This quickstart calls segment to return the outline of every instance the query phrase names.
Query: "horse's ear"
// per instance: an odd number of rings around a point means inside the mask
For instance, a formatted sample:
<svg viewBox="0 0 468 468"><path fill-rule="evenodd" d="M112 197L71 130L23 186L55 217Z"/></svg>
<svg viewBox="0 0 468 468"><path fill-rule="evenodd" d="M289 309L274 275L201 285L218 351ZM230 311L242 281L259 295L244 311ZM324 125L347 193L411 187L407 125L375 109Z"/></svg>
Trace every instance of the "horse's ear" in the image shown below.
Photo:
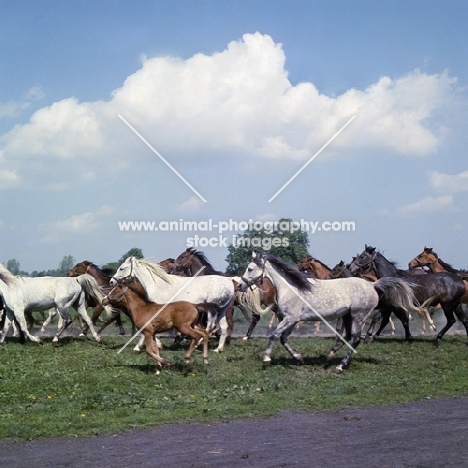
<svg viewBox="0 0 468 468"><path fill-rule="evenodd" d="M433 248L426 248L426 246L424 250L428 253L432 253L433 252Z"/></svg>
<svg viewBox="0 0 468 468"><path fill-rule="evenodd" d="M252 251L252 259L255 259L257 255L256 255L255 251Z"/></svg>
<svg viewBox="0 0 468 468"><path fill-rule="evenodd" d="M369 245L368 250L368 252L373 254L375 252L376 248L377 247L370 247Z"/></svg>

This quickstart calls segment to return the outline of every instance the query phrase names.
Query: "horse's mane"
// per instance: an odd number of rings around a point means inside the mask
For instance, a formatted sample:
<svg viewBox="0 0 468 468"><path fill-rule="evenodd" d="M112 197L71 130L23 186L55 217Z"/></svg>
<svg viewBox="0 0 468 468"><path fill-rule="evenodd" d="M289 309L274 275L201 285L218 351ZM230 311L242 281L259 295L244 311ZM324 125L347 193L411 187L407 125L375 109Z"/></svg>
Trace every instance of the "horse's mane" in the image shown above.
<svg viewBox="0 0 468 468"><path fill-rule="evenodd" d="M265 261L269 261L270 263L276 271L284 276L298 289L302 292L311 291L312 284L308 280L308 276L299 270L294 265L290 264L285 261L280 257L273 254L269 254L263 257Z"/></svg>
<svg viewBox="0 0 468 468"><path fill-rule="evenodd" d="M134 257L131 259L144 268L149 272L152 277L156 277L161 279L169 284L173 283L174 276L169 274L161 267L157 264L150 261L146 259L138 259Z"/></svg>
<svg viewBox="0 0 468 468"><path fill-rule="evenodd" d="M15 284L17 280L17 277L10 272L1 262L0 265L0 280L3 282L8 286Z"/></svg>
<svg viewBox="0 0 468 468"><path fill-rule="evenodd" d="M331 268L320 260L314 257L310 257L313 261L319 263L321 266L330 271L331 269Z"/></svg>
<svg viewBox="0 0 468 468"><path fill-rule="evenodd" d="M465 273L461 270L459 270L455 269L452 265L445 262L440 259L437 256L439 264L446 270L451 273L457 274L461 273Z"/></svg>
<svg viewBox="0 0 468 468"><path fill-rule="evenodd" d="M402 275L406 275L409 273L399 267L397 262L388 259L379 251L377 251L377 254L385 261L396 269L397 273L401 274Z"/></svg>

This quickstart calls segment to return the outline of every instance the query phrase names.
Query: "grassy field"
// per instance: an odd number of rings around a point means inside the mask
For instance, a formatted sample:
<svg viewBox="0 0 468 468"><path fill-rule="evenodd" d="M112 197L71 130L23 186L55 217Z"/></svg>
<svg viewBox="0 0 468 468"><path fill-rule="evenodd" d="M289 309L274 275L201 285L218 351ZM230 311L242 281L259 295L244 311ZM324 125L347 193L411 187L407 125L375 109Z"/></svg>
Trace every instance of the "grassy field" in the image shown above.
<svg viewBox="0 0 468 468"><path fill-rule="evenodd" d="M171 338L163 338L164 349L161 355L176 364L158 375L154 374L156 367L146 354L134 355L128 346L121 354L116 353L129 338L112 336L105 337L105 344L101 345L88 338L65 337L57 345L47 337L43 346L31 343L21 344L10 337L0 349L0 438L32 439L42 437L71 436L110 433L175 421L208 421L247 417L268 416L284 409L312 411L349 406L377 405L464 394L468 387L468 350L465 336L446 336L439 348L433 347L432 338L417 338L412 346L405 345L401 336L395 338L385 337L372 344L362 343L345 373L337 376L333 371L344 351L329 365L324 359L334 340L322 337L290 337L291 346L305 357L304 365L296 365L278 341L274 349L272 366L263 369L261 361L267 342L265 338L255 338L247 343L235 338L223 354L210 353L210 366L203 366L200 352L195 352L190 367L183 363L184 346L174 346Z"/></svg>

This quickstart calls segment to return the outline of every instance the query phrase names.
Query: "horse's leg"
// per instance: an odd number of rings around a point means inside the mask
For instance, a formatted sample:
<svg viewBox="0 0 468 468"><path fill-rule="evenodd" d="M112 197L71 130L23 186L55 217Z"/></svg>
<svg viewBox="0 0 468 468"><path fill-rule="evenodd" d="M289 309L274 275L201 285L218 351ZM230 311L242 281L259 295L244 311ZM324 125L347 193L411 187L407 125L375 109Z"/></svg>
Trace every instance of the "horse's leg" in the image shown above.
<svg viewBox="0 0 468 468"><path fill-rule="evenodd" d="M17 307L15 311L6 308L6 313L7 313L1 339L0 340L0 344L2 344L7 334L13 320L15 320L20 330L24 335L27 338L36 343L43 343L40 339L30 334L27 328L26 320L24 315L24 311L21 307Z"/></svg>
<svg viewBox="0 0 468 468"><path fill-rule="evenodd" d="M214 351L214 352L218 353L223 351L226 338L228 331L228 324L227 319L224 315L219 321L219 327L221 331L221 333L218 346Z"/></svg>
<svg viewBox="0 0 468 468"><path fill-rule="evenodd" d="M153 358L156 362L158 367L157 366L156 374L159 374L163 364L170 365L172 364L160 357L158 348L155 344L152 333L145 330L143 337L145 342L146 348L145 348L147 355Z"/></svg>
<svg viewBox="0 0 468 468"><path fill-rule="evenodd" d="M464 311L462 306L460 302L460 305L455 309L455 313L457 317L462 323L468 336L468 319L465 311Z"/></svg>
<svg viewBox="0 0 468 468"><path fill-rule="evenodd" d="M332 359L335 355L338 350L344 345L345 341L349 341L351 337L352 319L351 314L347 313L338 320L336 326L336 330L339 334L344 335L344 341L342 336L337 336L335 344L330 351L327 356L327 361Z"/></svg>
<svg viewBox="0 0 468 468"><path fill-rule="evenodd" d="M454 315L454 309L447 304L442 305L442 306L447 322L445 326L442 329L436 336L435 345L438 347L444 335L453 325L456 321Z"/></svg>
<svg viewBox="0 0 468 468"><path fill-rule="evenodd" d="M225 315L228 327L226 340L226 344L229 344L231 340L232 335L234 326L234 320L233 316L234 310L234 303L232 302L230 306L228 308Z"/></svg>
<svg viewBox="0 0 468 468"><path fill-rule="evenodd" d="M409 323L408 316L405 310L398 308L394 308L393 312L401 322L404 328L405 332L405 340L410 344L412 343L413 339L409 329Z"/></svg>
<svg viewBox="0 0 468 468"><path fill-rule="evenodd" d="M426 318L429 324L430 328L434 331L436 331L436 327L434 322L428 309L429 308L425 308L424 310Z"/></svg>
<svg viewBox="0 0 468 468"><path fill-rule="evenodd" d="M320 327L321 323L322 322L318 321L315 323L314 330L314 335L318 334L320 331Z"/></svg>
<svg viewBox="0 0 468 468"><path fill-rule="evenodd" d="M75 303L77 312L86 323L88 326L94 338L99 344L102 340L95 330L91 320L87 313L85 302L85 296L83 290Z"/></svg>
<svg viewBox="0 0 468 468"><path fill-rule="evenodd" d="M352 322L351 325L351 334L349 342L350 348L347 352L345 356L340 363L336 368L336 372L339 373L343 372L343 368L348 365L352 354L358 346L361 340L361 335L362 331L368 312L367 310L363 310L358 313L355 313L352 317L350 313Z"/></svg>
<svg viewBox="0 0 468 468"><path fill-rule="evenodd" d="M58 342L60 336L63 332L72 322L72 320L69 312L69 308L57 308L58 311L63 320L61 325L58 330L52 341L54 342Z"/></svg>
<svg viewBox="0 0 468 468"><path fill-rule="evenodd" d="M268 329L271 329L273 327L273 323L274 319L276 316L276 315L272 310L271 316L268 327Z"/></svg>
<svg viewBox="0 0 468 468"><path fill-rule="evenodd" d="M283 319L272 333L270 336L268 345L263 358L263 364L268 366L271 362L271 353L276 339L282 335L284 331L288 330L289 328L293 328L297 321L288 316Z"/></svg>
<svg viewBox="0 0 468 468"><path fill-rule="evenodd" d="M376 325L382 318L382 313L379 309L374 315L372 319L371 323L366 333L365 342L368 343L372 341L373 339L373 333Z"/></svg>
<svg viewBox="0 0 468 468"><path fill-rule="evenodd" d="M252 310L252 316L250 321L250 325L246 335L241 339L245 341L249 339L261 316L260 315L255 313Z"/></svg>
<svg viewBox="0 0 468 468"><path fill-rule="evenodd" d="M43 323L40 331L43 333L46 331L46 327L50 324L51 320L57 315L57 309L55 308L48 310L48 316L44 322Z"/></svg>
<svg viewBox="0 0 468 468"><path fill-rule="evenodd" d="M395 332L395 326L393 321L391 317L389 317L389 324L391 328L391 336L394 336Z"/></svg>
<svg viewBox="0 0 468 468"><path fill-rule="evenodd" d="M137 353L141 352L143 345L145 341L145 338L143 334L141 334L137 344L135 346L132 351L135 353Z"/></svg>

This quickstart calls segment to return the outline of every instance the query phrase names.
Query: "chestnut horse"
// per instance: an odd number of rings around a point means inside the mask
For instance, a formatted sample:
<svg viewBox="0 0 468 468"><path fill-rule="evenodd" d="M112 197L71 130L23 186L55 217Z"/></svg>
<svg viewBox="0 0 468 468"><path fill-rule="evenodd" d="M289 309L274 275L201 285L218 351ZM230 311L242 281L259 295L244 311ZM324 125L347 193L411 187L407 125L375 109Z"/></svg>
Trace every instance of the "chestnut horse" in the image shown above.
<svg viewBox="0 0 468 468"><path fill-rule="evenodd" d="M190 358L199 341L203 339L203 356L204 364L208 365L208 331L195 325L199 319L199 307L186 301L178 301L165 304L159 304L149 301L147 294L140 282L134 278L129 277L118 281L116 286L105 297L103 301L105 305L109 303L126 312L145 337L146 353L155 360L158 366L157 374L163 365L171 365L167 361L160 357L158 347L155 340L155 335L164 332L174 329L192 338L191 344L185 355L185 363L190 364Z"/></svg>

